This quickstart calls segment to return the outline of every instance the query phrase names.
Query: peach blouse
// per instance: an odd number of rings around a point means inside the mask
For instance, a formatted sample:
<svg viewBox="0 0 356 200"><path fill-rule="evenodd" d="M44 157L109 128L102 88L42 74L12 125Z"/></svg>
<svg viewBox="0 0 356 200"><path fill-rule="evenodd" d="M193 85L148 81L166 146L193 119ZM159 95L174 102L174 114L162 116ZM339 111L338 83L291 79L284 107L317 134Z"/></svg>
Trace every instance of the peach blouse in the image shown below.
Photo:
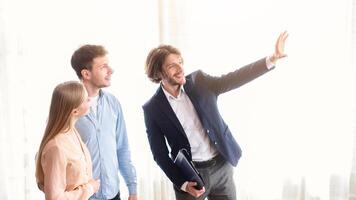
<svg viewBox="0 0 356 200"><path fill-rule="evenodd" d="M93 179L92 174L92 164L90 154L87 148L81 139L77 131L76 130L70 132L58 134L46 144L42 152L41 163L43 169L44 179L44 191L46 200L59 199L69 199L73 200L76 199L80 200L88 199L93 193L93 187L89 182L89 180Z"/></svg>

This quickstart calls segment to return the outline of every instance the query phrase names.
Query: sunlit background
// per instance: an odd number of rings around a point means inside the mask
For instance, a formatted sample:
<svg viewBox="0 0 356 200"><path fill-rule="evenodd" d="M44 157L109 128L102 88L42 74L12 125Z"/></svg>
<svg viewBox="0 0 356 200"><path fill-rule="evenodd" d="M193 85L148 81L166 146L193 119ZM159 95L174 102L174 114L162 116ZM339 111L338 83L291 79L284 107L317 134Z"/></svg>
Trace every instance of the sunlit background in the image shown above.
<svg viewBox="0 0 356 200"><path fill-rule="evenodd" d="M52 89L60 82L77 79L69 61L74 50L86 43L104 45L107 49L110 62L115 71L109 91L117 96L124 109L133 161L137 169L139 200L172 200L174 196L171 184L153 160L147 140L141 106L152 96L158 86L150 82L146 77L143 69L146 56L150 49L162 43L174 45L180 49L184 57L186 74L199 68L210 74L219 76L272 53L278 34L287 29L290 35L286 44L287 58L279 61L275 70L244 86L219 97L220 111L243 150L243 156L235 170L235 177L238 200L356 200L356 157L355 153L356 113L355 83L356 67L356 0L218 0L132 0L128 1L112 0L30 0L0 0L0 200L31 200L44 199L44 194L37 189L34 176L34 157L39 145L45 126ZM122 198L127 199L127 189L121 181Z"/></svg>

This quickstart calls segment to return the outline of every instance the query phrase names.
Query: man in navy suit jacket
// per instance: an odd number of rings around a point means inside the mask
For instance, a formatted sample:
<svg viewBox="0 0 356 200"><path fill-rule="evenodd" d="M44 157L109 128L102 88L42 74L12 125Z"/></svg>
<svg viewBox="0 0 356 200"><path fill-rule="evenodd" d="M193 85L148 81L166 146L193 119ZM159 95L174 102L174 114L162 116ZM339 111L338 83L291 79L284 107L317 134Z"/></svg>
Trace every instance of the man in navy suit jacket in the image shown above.
<svg viewBox="0 0 356 200"><path fill-rule="evenodd" d="M236 199L236 192L233 179L233 166L236 166L241 155L241 150L219 112L217 105L217 99L220 94L236 88L256 78L272 69L278 59L285 57L284 46L288 34L284 32L279 37L276 43L275 52L270 56L257 61L220 77L213 77L199 70L185 76L183 68L183 60L178 49L168 45L162 45L151 50L147 58L145 70L150 80L161 85L153 96L143 107L148 138L154 159L167 176L173 182L177 200L198 199L221 199L232 200ZM201 190L196 189L196 183L185 179L182 173L173 161L180 149L186 149L189 153L188 159L193 162L203 178L205 185Z"/></svg>

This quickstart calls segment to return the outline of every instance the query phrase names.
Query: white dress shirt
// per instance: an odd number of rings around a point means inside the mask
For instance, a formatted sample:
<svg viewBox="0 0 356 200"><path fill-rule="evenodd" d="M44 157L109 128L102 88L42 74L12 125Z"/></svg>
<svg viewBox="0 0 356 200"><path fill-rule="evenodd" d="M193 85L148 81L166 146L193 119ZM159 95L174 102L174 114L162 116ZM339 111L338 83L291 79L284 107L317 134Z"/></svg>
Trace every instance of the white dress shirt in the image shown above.
<svg viewBox="0 0 356 200"><path fill-rule="evenodd" d="M170 94L162 87L163 91L166 96L168 101L177 117L184 130L186 134L191 147L192 159L195 161L205 161L210 159L214 157L217 153L216 149L211 142L201 123L196 111L191 101L188 96L185 92L183 87L181 87L180 91L177 98Z"/></svg>

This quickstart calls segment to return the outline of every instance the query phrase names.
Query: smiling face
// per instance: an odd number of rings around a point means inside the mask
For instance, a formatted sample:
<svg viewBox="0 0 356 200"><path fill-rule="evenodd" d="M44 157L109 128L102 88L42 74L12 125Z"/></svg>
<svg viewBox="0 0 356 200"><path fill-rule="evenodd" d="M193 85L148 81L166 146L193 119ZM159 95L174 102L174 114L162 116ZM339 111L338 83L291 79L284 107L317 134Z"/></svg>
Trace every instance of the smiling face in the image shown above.
<svg viewBox="0 0 356 200"><path fill-rule="evenodd" d="M161 73L162 82L165 86L172 87L177 87L184 85L186 81L184 74L183 63L183 61L180 55L174 54L169 54L166 58L163 64L162 69L162 75Z"/></svg>

